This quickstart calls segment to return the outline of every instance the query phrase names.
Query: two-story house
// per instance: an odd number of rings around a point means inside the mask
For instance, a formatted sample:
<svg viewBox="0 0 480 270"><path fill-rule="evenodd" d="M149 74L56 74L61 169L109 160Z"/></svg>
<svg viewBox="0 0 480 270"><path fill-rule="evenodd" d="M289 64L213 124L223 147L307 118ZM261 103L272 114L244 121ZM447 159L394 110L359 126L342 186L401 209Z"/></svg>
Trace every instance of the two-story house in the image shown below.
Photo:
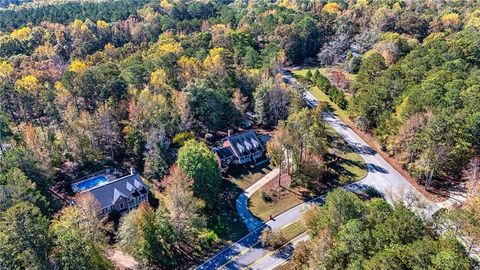
<svg viewBox="0 0 480 270"><path fill-rule="evenodd" d="M220 166L224 168L232 164L241 165L249 163L256 165L259 160L264 160L266 148L265 146L270 136L259 136L252 130L243 132L233 135L229 132L227 137L222 140L222 147L218 147L213 149L219 161Z"/></svg>

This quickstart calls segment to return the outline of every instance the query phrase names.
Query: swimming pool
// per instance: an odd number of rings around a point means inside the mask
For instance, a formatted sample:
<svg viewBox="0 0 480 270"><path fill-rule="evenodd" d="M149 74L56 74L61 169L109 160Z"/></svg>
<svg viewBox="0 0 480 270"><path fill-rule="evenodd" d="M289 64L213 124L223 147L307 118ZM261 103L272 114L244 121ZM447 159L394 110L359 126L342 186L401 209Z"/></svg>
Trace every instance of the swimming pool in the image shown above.
<svg viewBox="0 0 480 270"><path fill-rule="evenodd" d="M87 190L92 188L103 184L108 182L107 176L99 175L83 181L74 185L72 188L73 188L74 192L82 191Z"/></svg>

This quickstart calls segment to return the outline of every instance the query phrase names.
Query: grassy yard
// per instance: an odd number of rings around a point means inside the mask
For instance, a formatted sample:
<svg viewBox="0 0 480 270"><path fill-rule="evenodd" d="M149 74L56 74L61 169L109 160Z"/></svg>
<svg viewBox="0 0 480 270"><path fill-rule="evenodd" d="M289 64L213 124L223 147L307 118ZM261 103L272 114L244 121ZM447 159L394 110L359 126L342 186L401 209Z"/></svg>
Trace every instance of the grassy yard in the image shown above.
<svg viewBox="0 0 480 270"><path fill-rule="evenodd" d="M293 74L297 76L306 77L307 72L310 71L311 71L312 75L315 71L315 70L319 70L320 74L326 76L328 69L329 68L303 68L305 69L296 70L292 71Z"/></svg>
<svg viewBox="0 0 480 270"><path fill-rule="evenodd" d="M346 185L358 181L362 179L367 176L366 164L362 157L351 148L347 144L345 141L331 126L327 125L328 139L329 146L331 151L334 151L338 158L337 162L330 164L330 168L338 177L337 181L339 185Z"/></svg>
<svg viewBox="0 0 480 270"><path fill-rule="evenodd" d="M233 242L246 235L248 231L246 227L243 223L236 210L236 200L240 193L241 193L248 187L270 172L272 169L268 163L267 163L251 169L241 168L233 169L222 183L222 192L220 195L219 202L222 202L217 209L217 213L213 213L209 217L209 225L219 236L223 240L229 242Z"/></svg>
<svg viewBox="0 0 480 270"><path fill-rule="evenodd" d="M254 168L249 170L245 169L236 169L229 173L229 177L227 179L231 182L239 187L244 190L253 184L267 174L272 171L272 167L268 164L270 163L266 163Z"/></svg>
<svg viewBox="0 0 480 270"><path fill-rule="evenodd" d="M287 240L289 241L293 239L307 230L306 226L304 225L302 220L298 220L290 224L286 227L282 228L283 233L284 233Z"/></svg>
<svg viewBox="0 0 480 270"><path fill-rule="evenodd" d="M280 214L288 209L297 205L303 202L299 195L292 192L288 192L283 198L278 201L274 203L266 203L263 199L261 193L267 191L267 188L262 188L256 192L250 197L249 204L249 208L253 215L260 219L264 221L269 221L270 215L275 216Z"/></svg>

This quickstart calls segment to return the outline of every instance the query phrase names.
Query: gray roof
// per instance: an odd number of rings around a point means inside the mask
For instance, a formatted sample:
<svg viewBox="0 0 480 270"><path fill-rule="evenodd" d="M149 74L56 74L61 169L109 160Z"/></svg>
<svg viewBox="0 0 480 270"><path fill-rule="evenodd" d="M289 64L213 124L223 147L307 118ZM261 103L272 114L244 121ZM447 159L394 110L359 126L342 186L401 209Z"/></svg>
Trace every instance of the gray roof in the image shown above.
<svg viewBox="0 0 480 270"><path fill-rule="evenodd" d="M216 148L213 149L214 151L218 156L221 160L235 156L234 155L234 154L231 148L232 147L226 146L228 147Z"/></svg>
<svg viewBox="0 0 480 270"><path fill-rule="evenodd" d="M253 129L248 131L244 132L234 135L227 137L226 140L228 140L232 149L238 158L239 157L244 156L255 152L260 150L264 151L263 143L257 136Z"/></svg>
<svg viewBox="0 0 480 270"><path fill-rule="evenodd" d="M115 204L120 197L124 197L128 199L134 198L138 196L147 192L143 182L141 178L137 172L135 174L122 177L118 179L114 180L107 184L88 190L88 192L91 192L101 205L101 209Z"/></svg>

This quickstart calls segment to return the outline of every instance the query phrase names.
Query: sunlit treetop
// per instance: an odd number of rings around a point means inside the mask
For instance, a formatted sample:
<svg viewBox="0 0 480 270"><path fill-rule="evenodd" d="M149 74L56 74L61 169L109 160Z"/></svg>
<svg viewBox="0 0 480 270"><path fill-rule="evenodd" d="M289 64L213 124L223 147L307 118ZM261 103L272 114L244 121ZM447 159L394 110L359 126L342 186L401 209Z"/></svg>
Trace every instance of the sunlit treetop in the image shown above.
<svg viewBox="0 0 480 270"><path fill-rule="evenodd" d="M11 34L12 37L17 39L20 40L25 40L30 38L32 31L32 29L28 27L24 27L13 31Z"/></svg>
<svg viewBox="0 0 480 270"><path fill-rule="evenodd" d="M80 32L88 31L88 28L86 24L80 20L78 20L78 19L74 21L71 25L72 29L73 29L77 31L82 31Z"/></svg>
<svg viewBox="0 0 480 270"><path fill-rule="evenodd" d="M429 35L424 39L423 43L424 45L428 45L435 41L440 40L444 38L446 34L442 32L436 32Z"/></svg>
<svg viewBox="0 0 480 270"><path fill-rule="evenodd" d="M475 10L467 17L465 25L467 27L473 27L480 28L480 10Z"/></svg>
<svg viewBox="0 0 480 270"><path fill-rule="evenodd" d="M74 60L70 65L68 70L74 72L78 74L83 74L81 73L85 72L88 67L86 63L82 61L78 60Z"/></svg>
<svg viewBox="0 0 480 270"><path fill-rule="evenodd" d="M34 92L38 90L40 86L39 80L34 76L33 75L29 75L25 77L16 81L16 86L17 90L30 92Z"/></svg>
<svg viewBox="0 0 480 270"><path fill-rule="evenodd" d="M0 61L0 78L5 78L11 75L14 70L13 67L8 61L4 60L2 61Z"/></svg>
<svg viewBox="0 0 480 270"><path fill-rule="evenodd" d="M336 3L331 2L333 3L328 3L324 6L322 10L330 14L334 14L342 10L341 9L340 4Z"/></svg>
<svg viewBox="0 0 480 270"><path fill-rule="evenodd" d="M174 5L168 0L163 0L160 2L160 6L165 10L169 11L173 9Z"/></svg>
<svg viewBox="0 0 480 270"><path fill-rule="evenodd" d="M445 15L441 17L441 19L444 26L447 27L457 28L460 27L462 22L460 17L458 14L454 13L450 13Z"/></svg>
<svg viewBox="0 0 480 270"><path fill-rule="evenodd" d="M102 20L98 20L96 24L98 28L108 28L109 24L106 22Z"/></svg>

